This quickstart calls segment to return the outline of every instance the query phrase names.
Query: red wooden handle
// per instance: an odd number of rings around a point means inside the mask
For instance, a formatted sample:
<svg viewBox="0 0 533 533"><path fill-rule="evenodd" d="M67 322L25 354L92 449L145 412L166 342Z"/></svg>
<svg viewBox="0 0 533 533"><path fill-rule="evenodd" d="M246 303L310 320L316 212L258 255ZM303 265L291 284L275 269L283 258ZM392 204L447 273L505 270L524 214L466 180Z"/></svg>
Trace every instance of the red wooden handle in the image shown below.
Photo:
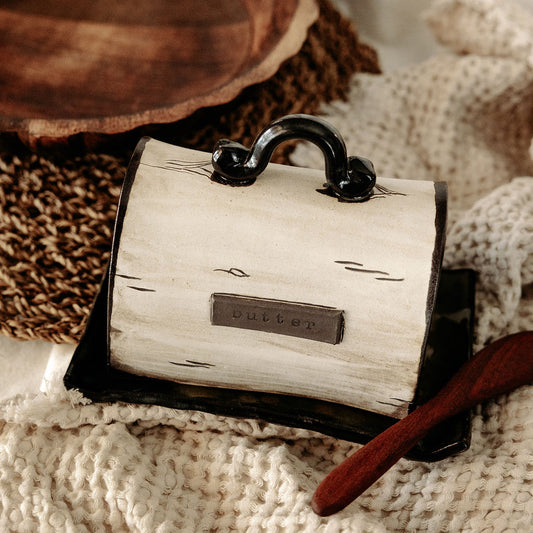
<svg viewBox="0 0 533 533"><path fill-rule="evenodd" d="M327 516L342 509L360 495L404 455L436 424L449 417L501 393L507 392L519 386L533 382L533 332L521 332L498 340L483 349L470 361L465 364L450 381L435 397L389 428L360 449L327 475L315 492L312 502L313 511L322 516Z"/></svg>
<svg viewBox="0 0 533 533"><path fill-rule="evenodd" d="M316 490L312 502L312 508L319 516L328 516L341 510L355 499L369 487L414 446L420 441L428 430L424 425L425 413L424 405L390 427L341 463L338 467L328 474Z"/></svg>

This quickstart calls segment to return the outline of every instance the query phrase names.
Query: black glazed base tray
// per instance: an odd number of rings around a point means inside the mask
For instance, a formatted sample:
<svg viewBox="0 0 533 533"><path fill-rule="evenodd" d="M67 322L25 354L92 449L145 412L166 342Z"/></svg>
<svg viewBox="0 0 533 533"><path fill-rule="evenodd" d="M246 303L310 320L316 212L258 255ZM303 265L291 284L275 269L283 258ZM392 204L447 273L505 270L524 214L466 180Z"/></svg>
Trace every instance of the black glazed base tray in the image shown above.
<svg viewBox="0 0 533 533"><path fill-rule="evenodd" d="M261 419L278 424L309 429L353 442L365 443L395 422L393 418L340 404L296 396L181 384L176 382L135 375L110 367L107 356L107 294L109 278L107 274L96 299L83 336L75 352L64 378L65 386L70 389L77 389L93 401L106 402L120 401L135 403L155 404L180 409L191 409L229 416ZM461 365L471 357L474 302L475 273L469 269L442 271L426 352L419 376L416 395L411 410L428 400L443 386ZM442 423L431 431L406 457L417 460L436 461L469 448L471 430L470 413L463 413Z"/></svg>

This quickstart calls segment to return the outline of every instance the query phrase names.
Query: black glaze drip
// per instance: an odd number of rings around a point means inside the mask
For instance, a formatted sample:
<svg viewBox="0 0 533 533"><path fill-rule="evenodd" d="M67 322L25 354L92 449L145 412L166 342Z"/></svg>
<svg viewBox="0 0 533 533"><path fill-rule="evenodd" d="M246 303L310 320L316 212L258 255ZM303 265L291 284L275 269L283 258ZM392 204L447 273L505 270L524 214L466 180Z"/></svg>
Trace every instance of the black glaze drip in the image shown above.
<svg viewBox="0 0 533 533"><path fill-rule="evenodd" d="M343 201L360 202L370 199L376 180L376 175L372 162L362 157L347 157L345 144L340 134L332 125L320 118L302 114L295 114L286 116L272 123L260 133L250 149L237 142L225 139L218 141L213 151L212 162L214 170L211 179L219 183L235 186L245 186L253 184L257 178L266 168L276 147L283 142L292 139L303 139L311 142L320 148L325 158L326 190L322 191Z"/></svg>

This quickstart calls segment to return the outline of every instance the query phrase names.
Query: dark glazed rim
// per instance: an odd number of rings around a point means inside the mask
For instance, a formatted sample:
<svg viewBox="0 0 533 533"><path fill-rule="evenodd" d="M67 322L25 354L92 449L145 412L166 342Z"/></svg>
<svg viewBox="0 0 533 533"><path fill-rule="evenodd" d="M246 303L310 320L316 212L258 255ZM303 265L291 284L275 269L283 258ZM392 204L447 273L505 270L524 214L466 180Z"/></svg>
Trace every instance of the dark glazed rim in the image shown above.
<svg viewBox="0 0 533 533"><path fill-rule="evenodd" d="M110 361L110 336L113 301L114 284L116 273L116 269L122 231L130 195L140 162L147 143L152 138L148 137L143 137L139 141L135 148L128 166L126 172L119 200L115 222L111 251L111 256L109 266L109 278L107 298L108 305L107 316L107 338L106 342L107 348L107 360Z"/></svg>
<svg viewBox="0 0 533 533"><path fill-rule="evenodd" d="M420 380L422 366L423 366L432 319L435 306L440 279L446 239L447 211L447 184L444 182L434 182L435 198L435 240L432 257L431 270L430 278L427 292L426 309L426 329L421 349L421 354L418 375ZM419 383L417 383L417 390L419 387Z"/></svg>

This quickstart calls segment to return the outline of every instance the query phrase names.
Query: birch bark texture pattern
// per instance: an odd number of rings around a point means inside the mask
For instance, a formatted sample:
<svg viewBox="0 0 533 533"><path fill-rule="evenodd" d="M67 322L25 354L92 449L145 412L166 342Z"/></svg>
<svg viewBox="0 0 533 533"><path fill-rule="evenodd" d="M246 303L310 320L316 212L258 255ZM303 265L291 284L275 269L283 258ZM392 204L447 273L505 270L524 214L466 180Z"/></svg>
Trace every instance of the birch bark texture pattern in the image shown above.
<svg viewBox="0 0 533 533"><path fill-rule="evenodd" d="M129 168L118 213L111 267L110 316L110 365L132 373L194 384L299 395L340 403L399 418L405 415L414 395L434 300L434 292L443 248L445 192L438 183L379 179L373 198L363 203L345 203L317 192L324 180L323 172L273 165L250 187L231 187L211 181L210 154L180 148L148 138L140 144ZM320 324L316 309L342 312L344 324L342 340L321 342L319 337L308 334ZM225 311L225 317L234 327L219 326L218 314L210 307L222 294L262 300L261 308L237 307ZM315 314L301 314L312 306Z"/></svg>

